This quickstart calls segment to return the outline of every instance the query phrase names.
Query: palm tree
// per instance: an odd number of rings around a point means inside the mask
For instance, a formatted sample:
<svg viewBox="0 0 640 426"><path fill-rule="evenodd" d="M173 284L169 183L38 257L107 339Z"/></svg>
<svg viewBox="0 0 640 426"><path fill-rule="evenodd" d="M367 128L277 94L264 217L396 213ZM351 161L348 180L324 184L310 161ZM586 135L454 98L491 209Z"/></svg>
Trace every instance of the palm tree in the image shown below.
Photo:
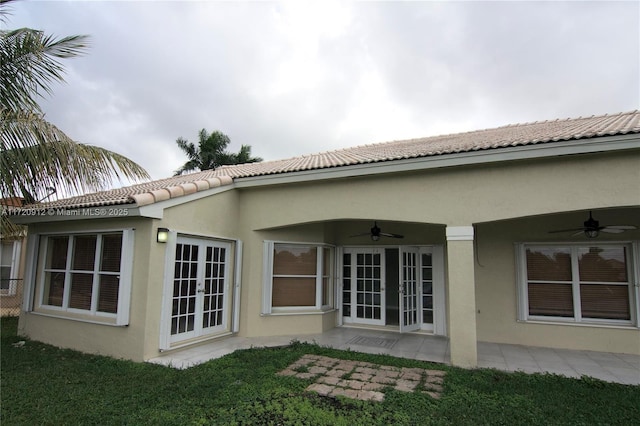
<svg viewBox="0 0 640 426"><path fill-rule="evenodd" d="M149 179L148 173L139 165L126 157L100 147L75 142L62 131L45 119L37 100L52 93L52 83L63 82L64 67L59 60L79 56L88 48L88 37L76 35L57 39L34 29L23 28L15 30L0 30L0 128L2 144L0 148L0 199L20 198L31 204L51 194L51 188L66 194L107 189L112 183L114 178L135 181ZM4 236L18 229L2 214L2 232ZM7 4L13 0L0 0L0 22L5 23L7 14Z"/></svg>
<svg viewBox="0 0 640 426"><path fill-rule="evenodd" d="M199 170L213 170L222 165L231 165L263 161L260 157L251 157L251 145L242 145L241 150L237 153L230 153L225 151L230 142L230 138L222 132L216 130L210 134L203 128L199 133L199 139L197 147L192 143L181 137L176 140L178 147L184 151L188 158L187 162L175 172L174 177L190 171Z"/></svg>

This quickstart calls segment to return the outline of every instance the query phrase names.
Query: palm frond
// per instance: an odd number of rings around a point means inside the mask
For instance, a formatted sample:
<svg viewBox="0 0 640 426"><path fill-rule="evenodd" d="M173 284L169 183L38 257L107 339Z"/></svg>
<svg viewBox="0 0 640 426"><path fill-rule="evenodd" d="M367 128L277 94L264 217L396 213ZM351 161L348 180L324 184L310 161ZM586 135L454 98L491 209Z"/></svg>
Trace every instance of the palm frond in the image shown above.
<svg viewBox="0 0 640 426"><path fill-rule="evenodd" d="M17 113L5 110L0 112L2 120L0 125L2 146L0 150L0 191L3 197L24 197L26 191L37 199L47 193L49 187L54 187L64 193L73 193L102 190L108 188L115 179L120 180L125 179L134 181L150 179L149 175L141 166L121 155L103 148L75 142L55 126L43 119L42 115L28 112Z"/></svg>
<svg viewBox="0 0 640 426"><path fill-rule="evenodd" d="M70 36L58 39L46 35L41 31L25 28L8 31L0 31L0 85L3 89L0 98L0 107L15 110L40 110L37 102L37 98L51 93L51 84L55 82L63 82L64 66L57 60L78 56L84 53L88 46L88 37L83 35Z"/></svg>

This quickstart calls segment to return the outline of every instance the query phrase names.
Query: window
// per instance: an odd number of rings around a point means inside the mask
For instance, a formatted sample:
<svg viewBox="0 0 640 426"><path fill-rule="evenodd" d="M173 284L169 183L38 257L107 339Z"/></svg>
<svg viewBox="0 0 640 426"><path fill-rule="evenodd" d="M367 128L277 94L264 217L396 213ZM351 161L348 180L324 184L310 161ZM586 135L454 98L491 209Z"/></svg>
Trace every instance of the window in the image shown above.
<svg viewBox="0 0 640 426"><path fill-rule="evenodd" d="M18 281L18 265L21 245L20 241L2 241L0 244L0 295L12 296L16 294L17 283Z"/></svg>
<svg viewBox="0 0 640 426"><path fill-rule="evenodd" d="M263 305L263 311L271 314L272 308L276 310L286 308L318 310L323 309L329 309L333 307L333 287L334 253L333 248L321 245L307 244L292 244L267 242L265 251L268 267L265 286L265 299Z"/></svg>
<svg viewBox="0 0 640 426"><path fill-rule="evenodd" d="M635 313L637 298L631 277L633 273L631 252L633 248L628 244L576 245L530 245L521 245L520 256L523 264L520 294L520 319L565 321L589 323L635 324L637 320Z"/></svg>
<svg viewBox="0 0 640 426"><path fill-rule="evenodd" d="M124 231L83 234L42 236L40 270L41 294L40 305L45 308L50 308L60 311L106 317L117 317L119 325L128 318L128 303L132 262L132 230Z"/></svg>

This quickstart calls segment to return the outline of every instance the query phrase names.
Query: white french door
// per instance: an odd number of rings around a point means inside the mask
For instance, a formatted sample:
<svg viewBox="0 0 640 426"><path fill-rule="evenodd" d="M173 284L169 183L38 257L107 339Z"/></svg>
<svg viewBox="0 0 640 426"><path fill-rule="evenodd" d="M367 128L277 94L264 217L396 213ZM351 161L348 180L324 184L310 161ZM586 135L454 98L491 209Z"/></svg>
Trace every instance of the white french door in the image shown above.
<svg viewBox="0 0 640 426"><path fill-rule="evenodd" d="M230 244L194 238L178 237L175 252L170 325L170 343L199 337L220 332L227 330L229 303L229 266Z"/></svg>
<svg viewBox="0 0 640 426"><path fill-rule="evenodd" d="M400 332L406 332L417 331L421 328L420 321L420 271L419 266L420 256L418 248L402 248L401 253L402 260L401 267L402 271L399 289L400 297Z"/></svg>
<svg viewBox="0 0 640 426"><path fill-rule="evenodd" d="M363 324L376 325L385 325L385 290L383 286L384 268L384 254L383 250L376 248L357 249L353 253L349 253L350 265L349 269L350 273L349 279L350 287L350 299L351 303L350 312L355 322Z"/></svg>
<svg viewBox="0 0 640 426"><path fill-rule="evenodd" d="M444 284L442 246L423 246L419 247L403 246L382 248L344 248L342 258L342 286L341 299L342 319L344 323L391 326L398 326L401 332L409 332L421 330L446 335L444 292Z"/></svg>

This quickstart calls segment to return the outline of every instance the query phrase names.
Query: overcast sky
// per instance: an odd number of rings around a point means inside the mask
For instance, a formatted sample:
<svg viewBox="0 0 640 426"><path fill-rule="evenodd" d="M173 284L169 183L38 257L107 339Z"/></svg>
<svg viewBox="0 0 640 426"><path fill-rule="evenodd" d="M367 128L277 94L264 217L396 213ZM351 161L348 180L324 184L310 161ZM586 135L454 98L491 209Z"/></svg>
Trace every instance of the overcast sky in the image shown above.
<svg viewBox="0 0 640 426"><path fill-rule="evenodd" d="M237 152L242 144L252 145L252 154L270 160L377 142L466 131L522 122L629 111L640 107L640 1L617 2L334 2L100 1L20 1L13 4L7 28L31 27L59 37L78 34L91 35L91 47L86 56L63 61L67 68L66 84L55 86L53 96L41 103L48 119L75 140L111 149L143 165L155 179L170 176L186 159L174 142L179 136L196 143L199 129L220 130L231 138L230 150Z"/></svg>

